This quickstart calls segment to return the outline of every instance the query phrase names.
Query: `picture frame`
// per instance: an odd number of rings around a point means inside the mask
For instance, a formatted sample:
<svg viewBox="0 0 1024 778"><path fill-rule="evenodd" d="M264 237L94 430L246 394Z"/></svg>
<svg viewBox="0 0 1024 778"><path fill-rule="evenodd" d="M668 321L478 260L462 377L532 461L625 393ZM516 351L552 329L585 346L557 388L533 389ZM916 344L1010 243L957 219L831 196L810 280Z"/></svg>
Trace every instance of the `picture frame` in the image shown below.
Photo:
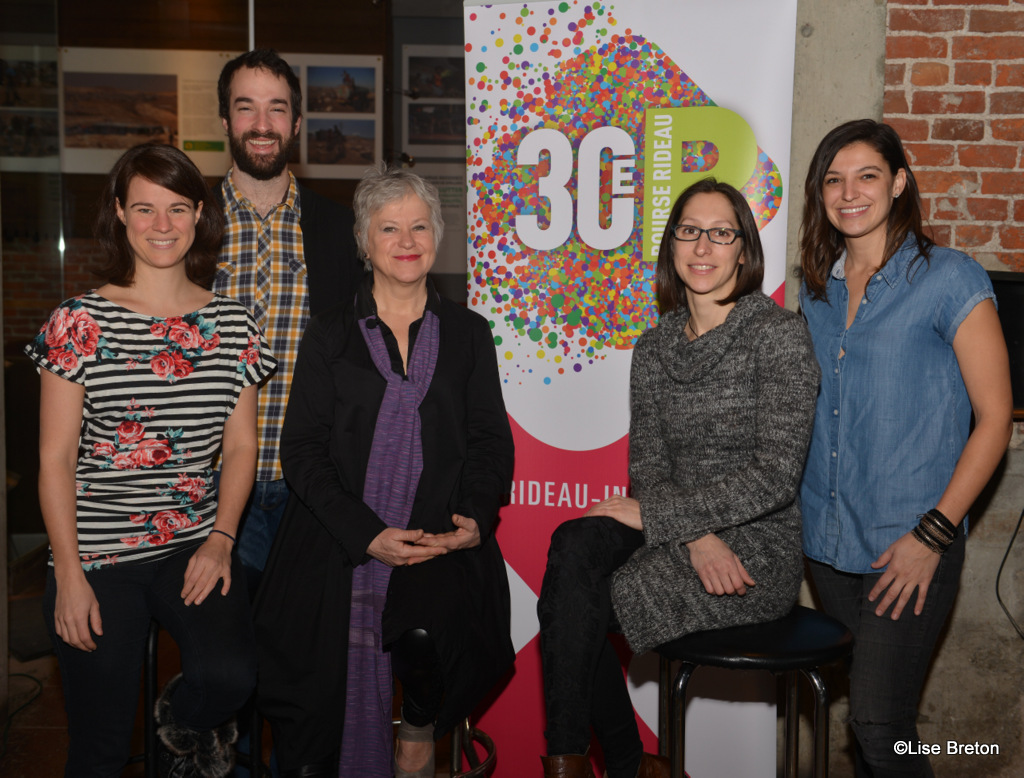
<svg viewBox="0 0 1024 778"><path fill-rule="evenodd" d="M466 120L465 113L466 97L465 60L463 47L455 45L408 45L402 45L402 103L401 108L402 150L416 158L464 158L466 153Z"/></svg>

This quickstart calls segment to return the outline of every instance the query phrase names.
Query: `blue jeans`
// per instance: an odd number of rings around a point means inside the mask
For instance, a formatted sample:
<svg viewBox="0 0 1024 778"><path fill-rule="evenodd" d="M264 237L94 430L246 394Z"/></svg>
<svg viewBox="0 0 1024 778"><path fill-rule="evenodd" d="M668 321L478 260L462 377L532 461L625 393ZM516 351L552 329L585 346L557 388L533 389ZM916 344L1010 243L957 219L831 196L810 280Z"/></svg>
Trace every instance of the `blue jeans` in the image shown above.
<svg viewBox="0 0 1024 778"><path fill-rule="evenodd" d="M92 653L73 648L56 635L54 621L57 587L53 568L49 568L43 609L60 666L68 722L69 748L65 776L119 776L128 758L139 693L139 681L150 620L155 618L174 639L180 649L183 678L171 700L171 712L176 722L197 730L210 730L231 718L251 694L256 682L256 657L250 611L241 565L235 557L232 564L232 585L227 595L221 595L219 585L201 605L185 606L181 594L186 566L197 546L191 546L155 561L108 566L85 573L99 604L103 635L93 635L97 647Z"/></svg>
<svg viewBox="0 0 1024 778"><path fill-rule="evenodd" d="M254 590L266 565L267 559L286 507L290 493L284 478L273 481L256 481L244 510L237 545L237 551L250 581L250 592Z"/></svg>
<svg viewBox="0 0 1024 778"><path fill-rule="evenodd" d="M828 565L808 560L815 587L826 611L846 625L855 637L850 674L850 724L856 737L857 757L856 773L858 777L916 776L930 778L933 774L928 757L922 754L898 755L895 747L900 741L916 746L919 740L916 724L920 694L936 642L956 597L964 556L965 539L962 534L942 557L929 587L923 613L919 616L914 615L915 591L898 620L892 621L888 612L880 618L873 613L877 604L869 602L867 596L882 574L851 574L838 571Z"/></svg>

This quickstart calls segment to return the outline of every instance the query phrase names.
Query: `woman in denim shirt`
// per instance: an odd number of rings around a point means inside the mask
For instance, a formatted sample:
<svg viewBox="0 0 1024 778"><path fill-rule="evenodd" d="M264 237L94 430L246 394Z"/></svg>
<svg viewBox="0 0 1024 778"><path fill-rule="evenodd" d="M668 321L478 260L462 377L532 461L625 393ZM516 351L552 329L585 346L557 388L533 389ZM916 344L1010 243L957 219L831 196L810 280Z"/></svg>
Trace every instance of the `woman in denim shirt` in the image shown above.
<svg viewBox="0 0 1024 778"><path fill-rule="evenodd" d="M856 636L851 672L850 719L857 741L857 776L933 775L926 755L900 755L897 742L917 743L917 704L935 643L955 598L964 555L967 512L1003 456L1011 431L1011 394L1007 353L988 276L974 260L958 251L937 246L923 233L919 192L896 131L872 120L857 120L836 127L820 143L807 174L801 242L802 274L801 307L809 325L822 374L811 447L801 490L804 518L804 549L818 593L827 611L845 623Z"/></svg>

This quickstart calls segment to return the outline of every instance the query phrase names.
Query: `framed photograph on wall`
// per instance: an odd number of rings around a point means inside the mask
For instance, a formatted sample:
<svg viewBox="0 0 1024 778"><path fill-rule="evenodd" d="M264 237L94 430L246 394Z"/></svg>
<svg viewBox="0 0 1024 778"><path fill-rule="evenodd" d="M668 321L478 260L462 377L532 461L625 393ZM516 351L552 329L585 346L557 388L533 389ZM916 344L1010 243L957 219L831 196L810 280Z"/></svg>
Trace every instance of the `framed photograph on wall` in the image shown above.
<svg viewBox="0 0 1024 778"><path fill-rule="evenodd" d="M55 47L8 45L0 45L0 170L11 172L56 172L59 168L59 116L58 112L57 55Z"/></svg>
<svg viewBox="0 0 1024 778"><path fill-rule="evenodd" d="M402 45L402 56L402 149L414 157L435 158L463 158L466 152L465 81L464 49L459 46Z"/></svg>
<svg viewBox="0 0 1024 778"><path fill-rule="evenodd" d="M126 149L141 142L158 141L172 144L185 151L206 176L220 176L227 170L230 160L225 132L218 114L217 78L223 65L236 54L226 52L92 48L60 48L59 72L61 172L106 174Z"/></svg>
<svg viewBox="0 0 1024 778"><path fill-rule="evenodd" d="M282 54L296 68L303 84L305 106L302 130L302 153L300 163L294 167L296 175L315 178L359 178L382 157L383 137L383 73L381 56L367 55Z"/></svg>

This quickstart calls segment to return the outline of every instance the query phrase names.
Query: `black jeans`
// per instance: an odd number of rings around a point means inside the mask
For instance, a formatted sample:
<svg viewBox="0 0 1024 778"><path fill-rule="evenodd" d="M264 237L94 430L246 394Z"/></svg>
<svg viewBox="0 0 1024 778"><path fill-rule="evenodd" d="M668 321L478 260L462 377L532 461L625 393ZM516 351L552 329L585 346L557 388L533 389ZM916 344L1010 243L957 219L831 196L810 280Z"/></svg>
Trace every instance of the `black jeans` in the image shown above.
<svg viewBox="0 0 1024 778"><path fill-rule="evenodd" d="M60 664L70 740L65 776L119 776L128 758L138 698L146 638L152 617L171 635L180 649L183 677L171 701L174 721L196 730L208 730L230 719L251 694L256 682L256 654L243 568L236 555L232 561L232 585L227 595L220 595L220 583L201 605L185 606L181 595L186 567L195 545L152 562L108 566L85 573L98 601L104 634L93 636L97 647L92 653L71 647L58 637L54 628L56 584L52 567L49 571L43 609Z"/></svg>
<svg viewBox="0 0 1024 778"><path fill-rule="evenodd" d="M601 745L610 778L633 778L638 770L643 748L620 662L606 634L620 629L611 604L610 577L643 543L643 534L607 517L587 517L563 523L553 534L539 601L540 641L547 722L546 736L548 755L583 754L589 747L592 727Z"/></svg>
<svg viewBox="0 0 1024 778"><path fill-rule="evenodd" d="M831 566L808 560L816 590L827 612L845 624L855 636L850 675L850 723L857 739L857 778L899 776L930 778L933 774L927 755L898 753L897 743L907 742L916 747L919 738L916 724L920 694L937 639L955 600L964 557L965 540L962 535L942 556L928 590L923 612L919 617L914 614L916 591L896 622L887 613L881 617L875 615L876 602L869 602L867 596L883 573L851 574L838 571Z"/></svg>

